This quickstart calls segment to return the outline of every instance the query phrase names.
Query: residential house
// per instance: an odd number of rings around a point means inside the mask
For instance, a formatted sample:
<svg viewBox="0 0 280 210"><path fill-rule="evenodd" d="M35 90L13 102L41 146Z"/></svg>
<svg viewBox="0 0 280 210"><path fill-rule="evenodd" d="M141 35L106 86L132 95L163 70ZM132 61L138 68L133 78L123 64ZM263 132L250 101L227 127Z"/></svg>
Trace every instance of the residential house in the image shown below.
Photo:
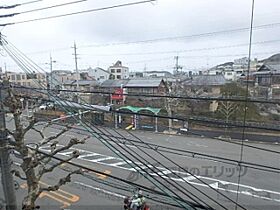
<svg viewBox="0 0 280 210"><path fill-rule="evenodd" d="M259 68L257 72L255 72L256 81L256 85L263 86L267 86L280 85L280 54L276 54L267 59L266 60L263 65Z"/></svg>
<svg viewBox="0 0 280 210"><path fill-rule="evenodd" d="M122 94L125 93L126 93L125 85L127 84L129 80L107 80L100 84L99 89L100 91L110 93L114 93L116 94L108 95L104 95L101 97L106 98L107 103L114 104L120 104L125 102L126 96Z"/></svg>
<svg viewBox="0 0 280 210"><path fill-rule="evenodd" d="M77 82L76 80L72 81L70 80L69 82L69 80L63 83L63 85L64 89L76 91L77 90L81 92L64 92L63 95L64 98L68 98L69 99L77 97L77 95L79 96L82 101L80 102L83 103L91 103L92 99L91 98L91 94L92 93L88 92L94 89L98 89L96 88L99 84L99 82L94 80L81 80ZM77 99L74 100L78 101Z"/></svg>
<svg viewBox="0 0 280 210"><path fill-rule="evenodd" d="M88 76L97 81L102 82L100 83L104 82L104 81L109 79L111 74L110 73L110 72L103 69L99 67L97 67L93 69L92 68L88 68L87 70L88 74Z"/></svg>
<svg viewBox="0 0 280 210"><path fill-rule="evenodd" d="M162 95L164 94L166 90L166 85L162 78L156 79L152 78L154 79L141 79L119 80L107 80L102 83L101 82L100 88L99 86L100 91L113 93L115 94L112 94L110 99L110 103L117 104L123 103L129 98L138 98L140 97L127 96L122 94L149 94Z"/></svg>
<svg viewBox="0 0 280 210"><path fill-rule="evenodd" d="M249 59L246 57L242 57L244 58L235 59L234 62L227 62L216 66L208 70L206 74L211 75L216 75L223 74L226 80L231 81L236 81L245 77L248 69L248 65ZM250 65L250 72L254 72L260 67L261 61L259 62L256 58L253 60L251 60Z"/></svg>
<svg viewBox="0 0 280 210"><path fill-rule="evenodd" d="M99 82L94 80L80 80L77 82L76 80L72 81L69 81L69 80L65 82L64 81L63 85L65 89L72 90L77 90L77 87L79 91L90 91L92 87L95 87L99 85Z"/></svg>
<svg viewBox="0 0 280 210"><path fill-rule="evenodd" d="M132 93L149 94L162 95L165 93L166 89L166 84L162 78L153 78L149 79L133 79L129 80L127 84L124 86L127 90L128 93Z"/></svg>
<svg viewBox="0 0 280 210"><path fill-rule="evenodd" d="M190 79L183 81L180 83L183 85L186 92L190 92L196 95L215 96L219 96L221 92L221 87L228 83L229 82L225 79L224 75L197 75L199 76L194 76Z"/></svg>
<svg viewBox="0 0 280 210"><path fill-rule="evenodd" d="M264 61L263 65L259 68L257 72L254 73L255 79L255 85L261 88L261 87L266 88L267 92L267 97L277 99L279 99L280 97L280 54L277 54L272 56L265 60Z"/></svg>
<svg viewBox="0 0 280 210"><path fill-rule="evenodd" d="M124 66L122 66L122 62L121 61L117 61L114 65L109 67L108 70L109 73L111 74L110 79L117 80L124 79L128 79L129 77L129 68Z"/></svg>

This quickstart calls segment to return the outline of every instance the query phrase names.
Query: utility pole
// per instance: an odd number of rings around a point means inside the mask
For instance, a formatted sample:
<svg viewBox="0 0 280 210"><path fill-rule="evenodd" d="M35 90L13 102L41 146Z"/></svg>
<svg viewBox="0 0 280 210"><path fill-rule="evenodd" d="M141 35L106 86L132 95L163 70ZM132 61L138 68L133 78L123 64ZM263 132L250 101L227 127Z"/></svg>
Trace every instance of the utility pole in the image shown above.
<svg viewBox="0 0 280 210"><path fill-rule="evenodd" d="M8 136L6 126L4 109L3 102L5 99L5 95L7 95L7 89L9 85L9 84L7 80L3 80L0 84L0 106L1 110L0 115L0 156L1 172L2 176L1 176L3 188L6 204L6 209L9 210L16 210L17 208L16 203L16 199L14 187L14 183L13 176L11 173L11 161L9 155L9 151L7 147L8 143Z"/></svg>
<svg viewBox="0 0 280 210"><path fill-rule="evenodd" d="M79 96L78 98L79 94L78 95L79 87L79 78L80 80L79 73L77 59L78 59L77 56L77 49L75 41L74 43L74 48L73 46L74 50L74 55L75 63L76 77L76 81L77 97L77 102L80 103Z"/></svg>
<svg viewBox="0 0 280 210"><path fill-rule="evenodd" d="M53 63L56 63L56 61L52 59L52 55L50 53L50 62L48 63L44 63L50 65L49 69L50 67L50 80L49 78L48 76L48 82L47 80L49 88L52 89L53 87Z"/></svg>
<svg viewBox="0 0 280 210"><path fill-rule="evenodd" d="M52 57L50 53L50 78L51 76L50 89L52 90L53 77L52 70L52 64L53 60L52 62Z"/></svg>
<svg viewBox="0 0 280 210"><path fill-rule="evenodd" d="M183 69L181 68L183 67L179 66L179 56L176 56L174 57L176 62L175 65L174 70L175 68L174 74L176 74L174 75L179 74L179 69Z"/></svg>

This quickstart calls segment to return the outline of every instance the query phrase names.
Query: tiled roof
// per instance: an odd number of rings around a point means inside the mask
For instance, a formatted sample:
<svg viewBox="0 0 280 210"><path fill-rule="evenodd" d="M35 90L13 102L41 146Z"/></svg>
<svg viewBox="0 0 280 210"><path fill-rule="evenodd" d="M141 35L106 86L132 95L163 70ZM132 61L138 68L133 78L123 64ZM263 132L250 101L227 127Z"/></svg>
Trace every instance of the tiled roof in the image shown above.
<svg viewBox="0 0 280 210"><path fill-rule="evenodd" d="M127 87L157 87L161 84L162 80L161 78L157 79L135 79L129 80L129 82L124 86Z"/></svg>
<svg viewBox="0 0 280 210"><path fill-rule="evenodd" d="M162 80L161 78L154 79L154 78L152 79L140 79L122 80L107 80L103 82L100 86L104 88L117 88L122 86L125 87L129 88L138 87L157 87L161 84Z"/></svg>
<svg viewBox="0 0 280 210"><path fill-rule="evenodd" d="M193 78L185 81L184 80L183 84L189 86L216 86L225 85L227 82L223 75L201 75L199 76L193 76Z"/></svg>
<svg viewBox="0 0 280 210"><path fill-rule="evenodd" d="M128 80L106 80L102 83L101 83L100 87L107 88L120 88L122 86L124 87L128 82Z"/></svg>
<svg viewBox="0 0 280 210"><path fill-rule="evenodd" d="M98 81L92 80L79 80L78 84L82 86L88 85L92 86L96 86L100 83ZM67 81L66 81L62 84L67 85L77 85L76 79L75 81L71 81L69 80Z"/></svg>

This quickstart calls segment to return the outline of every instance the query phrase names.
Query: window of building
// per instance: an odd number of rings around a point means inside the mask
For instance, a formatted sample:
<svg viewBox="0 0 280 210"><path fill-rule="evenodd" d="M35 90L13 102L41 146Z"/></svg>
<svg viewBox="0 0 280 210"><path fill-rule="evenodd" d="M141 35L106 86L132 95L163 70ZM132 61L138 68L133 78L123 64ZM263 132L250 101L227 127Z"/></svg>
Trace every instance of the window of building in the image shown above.
<svg viewBox="0 0 280 210"><path fill-rule="evenodd" d="M23 82L23 86L26 86L26 82Z"/></svg>
<svg viewBox="0 0 280 210"><path fill-rule="evenodd" d="M15 75L11 75L11 79L14 80L15 80Z"/></svg>
<svg viewBox="0 0 280 210"><path fill-rule="evenodd" d="M16 75L16 80L21 80L21 75Z"/></svg>
<svg viewBox="0 0 280 210"><path fill-rule="evenodd" d="M25 78L25 75L21 75L22 80L26 79Z"/></svg>
<svg viewBox="0 0 280 210"><path fill-rule="evenodd" d="M117 69L117 73L121 73L121 69Z"/></svg>
<svg viewBox="0 0 280 210"><path fill-rule="evenodd" d="M117 79L121 79L121 75L117 75Z"/></svg>
<svg viewBox="0 0 280 210"><path fill-rule="evenodd" d="M100 79L104 79L105 77L104 76L100 76Z"/></svg>
<svg viewBox="0 0 280 210"><path fill-rule="evenodd" d="M115 73L115 69L111 69L111 73Z"/></svg>

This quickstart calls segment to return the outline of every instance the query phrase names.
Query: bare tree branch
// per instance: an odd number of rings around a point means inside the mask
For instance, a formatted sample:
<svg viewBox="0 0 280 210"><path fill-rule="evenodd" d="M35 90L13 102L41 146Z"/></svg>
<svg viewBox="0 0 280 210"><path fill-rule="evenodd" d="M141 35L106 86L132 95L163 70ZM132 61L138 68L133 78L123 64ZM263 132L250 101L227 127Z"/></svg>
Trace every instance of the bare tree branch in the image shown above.
<svg viewBox="0 0 280 210"><path fill-rule="evenodd" d="M20 172L16 170L12 170L11 173L15 176L25 181L27 180L27 178L22 176Z"/></svg>
<svg viewBox="0 0 280 210"><path fill-rule="evenodd" d="M47 144L53 140L58 138L62 135L68 131L72 128L70 125L68 125L58 133L52 136L50 136L46 138L45 138L40 142L39 143L40 146L42 146L46 144Z"/></svg>
<svg viewBox="0 0 280 210"><path fill-rule="evenodd" d="M37 128L34 127L30 128L40 134L41 138L44 139L45 137L43 133L44 132L40 132L42 131L37 129Z"/></svg>
<svg viewBox="0 0 280 210"><path fill-rule="evenodd" d="M37 119L33 117L31 121L29 122L28 126L23 129L23 135L27 134L25 133L27 132L34 127L34 125L39 121L35 120Z"/></svg>
<svg viewBox="0 0 280 210"><path fill-rule="evenodd" d="M57 184L53 185L54 186L49 186L45 188L41 188L38 193L39 196L42 192L47 191L56 191L62 186L70 182L71 182L71 176L75 174L81 174L83 173L81 169L77 170L76 170L70 173L65 177L60 179Z"/></svg>
<svg viewBox="0 0 280 210"><path fill-rule="evenodd" d="M6 129L6 131L9 135L13 136L15 134L13 132L8 129Z"/></svg>
<svg viewBox="0 0 280 210"><path fill-rule="evenodd" d="M52 145L57 145L55 144L57 143L59 142L54 142L56 143L54 144L50 145L51 149L51 151L50 155L53 156L59 153L60 152L64 151L71 148L73 146L77 144L84 144L87 139L91 137L89 136L87 136L81 140L76 139L78 138L73 138L69 141L67 145L64 146L57 149L52 149L54 148L56 147L54 147L52 148ZM49 156L45 156L40 159L37 161L41 161L43 160L47 157L51 157Z"/></svg>
<svg viewBox="0 0 280 210"><path fill-rule="evenodd" d="M64 160L59 162L56 164L55 164L48 168L42 168L38 173L38 178L40 178L45 174L51 172L56 168L61 165L70 161L75 158L78 158L80 154L79 155L79 151L75 150L70 157Z"/></svg>

